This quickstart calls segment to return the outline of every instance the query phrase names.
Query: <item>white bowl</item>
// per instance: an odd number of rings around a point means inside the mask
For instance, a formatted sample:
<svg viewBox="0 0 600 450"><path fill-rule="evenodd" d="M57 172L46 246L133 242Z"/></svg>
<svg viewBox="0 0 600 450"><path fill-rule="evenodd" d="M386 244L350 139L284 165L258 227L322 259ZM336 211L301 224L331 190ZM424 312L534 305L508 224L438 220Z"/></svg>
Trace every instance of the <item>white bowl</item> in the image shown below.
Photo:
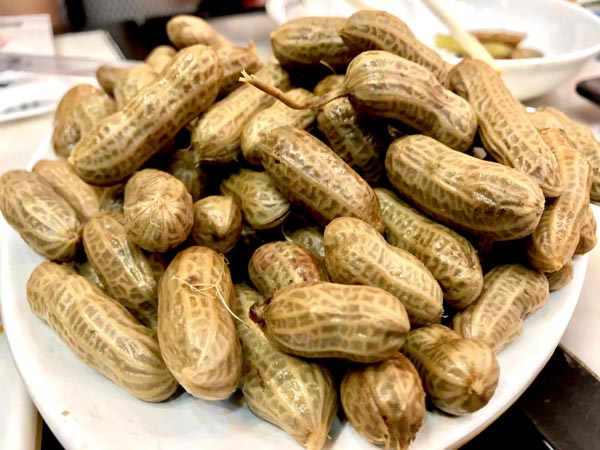
<svg viewBox="0 0 600 450"><path fill-rule="evenodd" d="M517 60L498 60L505 83L516 98L526 100L545 94L577 74L584 65L600 51L600 18L579 6L563 0L442 0L446 7L466 29L503 29L528 33L523 45L541 50L545 57ZM436 33L447 33L447 29L427 8L420 0L362 0L369 8L384 10L396 15L406 22L418 38L426 44L434 48L434 37ZM267 0L266 10L276 22L280 24L292 18L314 15L347 16L356 11L357 2L340 0ZM439 50L446 60L454 63L460 60L443 50Z"/></svg>

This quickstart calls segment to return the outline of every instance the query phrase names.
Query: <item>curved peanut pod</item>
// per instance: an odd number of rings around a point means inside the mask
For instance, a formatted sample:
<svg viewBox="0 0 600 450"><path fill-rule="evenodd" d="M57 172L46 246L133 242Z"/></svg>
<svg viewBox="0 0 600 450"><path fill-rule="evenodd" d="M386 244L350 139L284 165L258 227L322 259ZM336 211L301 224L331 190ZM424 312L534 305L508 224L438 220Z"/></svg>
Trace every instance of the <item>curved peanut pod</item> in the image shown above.
<svg viewBox="0 0 600 450"><path fill-rule="evenodd" d="M571 259L562 268L557 271L553 272L545 272L544 274L548 281L549 287L549 291L552 292L560 289L565 286L573 279L574 275L574 267Z"/></svg>
<svg viewBox="0 0 600 450"><path fill-rule="evenodd" d="M222 253L226 253L232 250L236 245L240 238L242 230L242 213L232 197L225 195L215 195L203 198L194 203L193 208L193 226L190 235L193 242L197 245L201 245Z"/></svg>
<svg viewBox="0 0 600 450"><path fill-rule="evenodd" d="M274 241L258 247L254 252L248 264L248 272L250 279L258 291L266 297L270 297L281 288L294 284L299 284L314 281L329 281L327 274L321 263L311 251L299 244L283 241Z"/></svg>
<svg viewBox="0 0 600 450"><path fill-rule="evenodd" d="M476 112L480 135L485 148L496 161L527 174L539 184L546 197L556 197L562 193L562 185L556 159L532 124L525 109L511 94L498 73L483 61L466 57L459 63L450 70L451 88L462 97L468 100Z"/></svg>
<svg viewBox="0 0 600 450"><path fill-rule="evenodd" d="M215 49L227 46L235 46L232 42L224 36L216 31L209 23L200 17L189 15L176 15L167 22L166 29L169 39L175 47L180 49L186 47L198 44L209 46Z"/></svg>
<svg viewBox="0 0 600 450"><path fill-rule="evenodd" d="M521 334L524 319L545 305L549 297L549 287L547 278L542 273L527 268L518 264L508 264L495 267L485 275L483 288L481 294L476 301L463 311L457 313L453 319L451 328L464 338L481 340L490 346L495 353L500 352Z"/></svg>
<svg viewBox="0 0 600 450"><path fill-rule="evenodd" d="M167 368L162 358L155 332L139 323L125 308L98 288L93 282L60 265L49 262L43 262L34 269L27 282L27 298L31 309L38 318L48 325L79 359L122 388L139 399L150 402L158 402L168 399L177 389L178 384Z"/></svg>
<svg viewBox="0 0 600 450"><path fill-rule="evenodd" d="M348 370L341 383L341 402L345 413L353 427L369 442L390 448L406 450L425 420L425 394L420 377L413 365L404 355L397 353L380 362Z"/></svg>
<svg viewBox="0 0 600 450"><path fill-rule="evenodd" d="M83 222L88 220L100 212L100 204L98 193L95 188L81 180L69 164L63 160L49 160L43 159L36 162L32 170L35 173L39 174L53 189L73 207L79 219Z"/></svg>
<svg viewBox="0 0 600 450"><path fill-rule="evenodd" d="M175 136L177 132L214 102L222 81L222 70L214 50L199 44L180 51L163 71L155 82L143 89L120 110L102 121L75 146L69 160L80 177L89 183L97 185L113 185L125 180Z"/></svg>
<svg viewBox="0 0 600 450"><path fill-rule="evenodd" d="M483 274L476 250L470 242L459 234L449 228L430 219L398 198L391 192L385 189L375 188L379 200L386 229L385 234L386 240L392 245L409 252L418 258L432 274L440 285L446 302L455 309L463 309L475 300L480 294L483 284Z"/></svg>
<svg viewBox="0 0 600 450"><path fill-rule="evenodd" d="M242 84L239 80L241 71L245 70L253 73L257 71L263 66L255 47L254 42L250 41L247 48L232 46L225 46L217 49L217 55L223 68L223 81L218 96L223 97L232 92Z"/></svg>
<svg viewBox="0 0 600 450"><path fill-rule="evenodd" d="M241 375L242 359L241 349L232 319L227 309L231 303L232 291L232 284L229 270L223 256L211 249L204 247L194 246L181 251L169 265L159 284L158 338L162 355L168 368L187 392L194 396L208 400L226 399L236 388Z"/></svg>
<svg viewBox="0 0 600 450"><path fill-rule="evenodd" d="M145 59L144 62L154 70L158 74L170 63L177 52L174 48L168 45L159 45L151 50Z"/></svg>
<svg viewBox="0 0 600 450"><path fill-rule="evenodd" d="M220 183L220 190L222 194L231 196L239 207L246 222L255 230L276 228L289 216L291 206L289 201L277 188L274 182L268 174L247 169L240 169L240 171L231 175Z"/></svg>
<svg viewBox="0 0 600 450"><path fill-rule="evenodd" d="M262 164L281 192L293 203L305 208L316 220L325 225L336 217L345 216L357 217L374 226L380 232L384 227L378 202L373 189L331 149L309 133L289 126L280 126L269 132L260 151Z"/></svg>
<svg viewBox="0 0 600 450"><path fill-rule="evenodd" d="M479 340L463 338L449 328L437 323L410 331L401 351L410 359L419 373L427 396L436 407L449 414L462 415L474 412L484 407L492 397L498 384L500 373L499 364L493 351L487 344Z"/></svg>
<svg viewBox="0 0 600 450"><path fill-rule="evenodd" d="M20 170L13 170L4 173L0 178L0 210L8 224L18 232L21 237L36 253L50 260L63 261L68 261L74 258L79 247L81 236L82 225L74 209L44 181L42 177L36 173Z"/></svg>
<svg viewBox="0 0 600 450"><path fill-rule="evenodd" d="M335 219L326 226L324 234L325 252L325 262L328 274L334 282L348 284L358 284L378 287L391 293L405 306L412 327L440 322L443 310L442 292L436 280L423 263L410 253L387 243L383 237L373 227L358 219L347 217L341 217Z"/></svg>
<svg viewBox="0 0 600 450"><path fill-rule="evenodd" d="M486 161L457 152L426 136L413 135L395 140L389 147L386 157L386 172L393 186L421 210L442 223L474 234L500 240L514 240L531 234L538 224L545 205L543 193L537 183L528 176L512 168L493 162Z"/></svg>
<svg viewBox="0 0 600 450"><path fill-rule="evenodd" d="M395 296L381 289L368 286L356 286L322 282L310 282L286 287L279 290L263 304L255 303L250 310L250 318L259 325L268 339L284 352L309 358L341 358L364 363L380 361L394 354L403 344L410 325L405 309Z"/></svg>
<svg viewBox="0 0 600 450"><path fill-rule="evenodd" d="M149 326L155 319L157 311L157 284L153 274L152 268L142 250L129 241L125 227L122 215L115 213L101 213L87 222L83 231L83 245L89 262L98 276L108 294L123 305L141 322Z"/></svg>
<svg viewBox="0 0 600 450"><path fill-rule="evenodd" d="M369 50L383 50L397 55L419 64L432 72L443 87L449 87L449 78L448 74L449 66L436 51L420 42L414 35L406 23L396 16L384 11L360 10L348 17L339 30L339 34L348 47L361 52Z"/></svg>
<svg viewBox="0 0 600 450"><path fill-rule="evenodd" d="M591 166L587 159L575 150L562 131L551 128L539 131L541 136L554 154L558 163L559 173L563 182L563 191L561 195L547 204L542 215L540 222L531 235L527 243L527 253L531 265L543 272L551 272L559 270L571 259L578 245L578 238L584 219L589 207L589 195L592 178L592 171Z"/></svg>
<svg viewBox="0 0 600 450"><path fill-rule="evenodd" d="M159 75L149 64L137 64L130 67L125 68L116 82L113 91L118 110L122 108L143 89L156 81Z"/></svg>
<svg viewBox="0 0 600 450"><path fill-rule="evenodd" d="M575 254L584 254L590 251L595 247L597 242L596 229L596 221L594 212L591 206L588 206L587 210L583 219L578 242Z"/></svg>
<svg viewBox="0 0 600 450"><path fill-rule="evenodd" d="M239 385L249 408L260 417L283 429L307 449L321 449L325 442L337 410L337 392L331 375L328 370L320 365L284 353L275 347L264 335L258 325L249 319L249 310L253 303L265 301L261 295L247 286L234 285L234 308L236 315L242 319L241 323L235 322L242 349L244 363Z"/></svg>

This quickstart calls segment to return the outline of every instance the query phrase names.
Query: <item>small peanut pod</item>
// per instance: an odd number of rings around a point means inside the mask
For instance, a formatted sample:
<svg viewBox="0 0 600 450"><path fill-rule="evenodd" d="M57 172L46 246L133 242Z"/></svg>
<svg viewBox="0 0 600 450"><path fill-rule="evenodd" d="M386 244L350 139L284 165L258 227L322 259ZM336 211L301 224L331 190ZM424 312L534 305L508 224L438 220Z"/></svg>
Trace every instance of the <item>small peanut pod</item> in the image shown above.
<svg viewBox="0 0 600 450"><path fill-rule="evenodd" d="M587 210L583 219L577 247L574 254L584 254L589 252L596 246L597 240L596 230L597 226L594 212L591 206L588 206Z"/></svg>
<svg viewBox="0 0 600 450"><path fill-rule="evenodd" d="M244 362L240 384L247 405L255 414L281 428L309 450L320 450L326 442L328 433L337 411L337 392L331 375L328 370L320 365L281 352L265 337L261 330L249 317L249 309L254 302L263 303L264 299L259 293L244 285L234 285L234 308L236 315L242 319L241 323L235 322L242 349Z"/></svg>
<svg viewBox="0 0 600 450"><path fill-rule="evenodd" d="M177 389L178 384L165 365L154 331L142 325L121 305L98 288L93 282L65 267L51 262L43 262L34 269L27 282L27 299L34 314L51 328L79 359L122 388L139 399L150 402L158 402L168 399Z"/></svg>
<svg viewBox="0 0 600 450"><path fill-rule="evenodd" d="M205 246L222 253L226 253L232 250L236 245L240 238L242 227L242 215L240 209L231 196L216 195L206 197L195 202L193 206L193 225L190 236L193 242L197 245Z"/></svg>
<svg viewBox="0 0 600 450"><path fill-rule="evenodd" d="M258 291L266 297L270 297L281 288L294 284L298 284L315 281L329 281L327 274L321 263L312 252L299 244L283 241L274 241L258 247L254 252L248 264L248 273L250 279Z"/></svg>
<svg viewBox="0 0 600 450"><path fill-rule="evenodd" d="M144 62L154 70L157 74L161 72L173 59L177 52L174 48L168 45L159 45L150 51L150 52L145 59Z"/></svg>
<svg viewBox="0 0 600 450"><path fill-rule="evenodd" d="M174 153L172 161L167 170L168 172L183 183L190 194L194 202L204 196L207 186L207 176L203 170L199 166L195 164L195 157L194 152L187 150L179 150Z"/></svg>
<svg viewBox="0 0 600 450"><path fill-rule="evenodd" d="M499 381L500 369L495 354L487 344L479 340L463 338L449 328L437 323L410 331L401 351L410 359L419 373L427 396L436 407L449 414L462 415L474 412L485 406L494 394Z"/></svg>
<svg viewBox="0 0 600 450"><path fill-rule="evenodd" d="M402 353L397 353L378 363L362 366L348 371L342 380L340 397L343 409L353 427L368 441L377 445L384 445L386 449L406 450L425 420L425 394L420 377L412 363Z"/></svg>
<svg viewBox="0 0 600 450"><path fill-rule="evenodd" d="M83 231L83 244L87 258L108 294L123 305L139 320L147 326L151 323L157 312L157 285L150 264L142 250L129 241L125 227L122 215L115 213L101 213L87 222Z"/></svg>
<svg viewBox="0 0 600 450"><path fill-rule="evenodd" d="M100 201L96 189L83 181L78 176L69 164L63 160L49 160L43 159L37 161L32 170L43 178L45 182L51 186L59 195L67 201L75 211L80 221L85 222L100 212Z"/></svg>
<svg viewBox="0 0 600 450"><path fill-rule="evenodd" d="M272 130L267 134L261 150L261 158L263 166L281 192L293 203L303 207L323 226L336 217L345 216L357 217L374 226L378 231L382 231L384 227L378 202L373 189L332 150L308 132L287 126L281 126Z"/></svg>
<svg viewBox="0 0 600 450"><path fill-rule="evenodd" d="M241 85L239 78L242 70L246 70L252 73L256 72L262 67L262 63L259 57L253 42L250 41L247 48L232 46L227 46L217 49L217 55L223 68L223 82L219 91L219 97L224 97L233 91Z"/></svg>
<svg viewBox="0 0 600 450"><path fill-rule="evenodd" d="M385 234L386 240L392 245L409 252L418 258L432 274L441 286L444 298L449 305L456 309L462 309L466 307L476 299L480 293L483 285L483 274L476 250L470 242L458 233L430 219L398 198L391 192L385 189L375 188L379 200L386 229Z"/></svg>
<svg viewBox="0 0 600 450"><path fill-rule="evenodd" d="M452 323L452 328L461 336L468 339L475 339L485 342L494 352L498 353L516 339L521 333L524 319L538 310L545 305L549 297L549 287L547 278L540 272L530 269L518 264L506 264L494 268L485 275L483 289L478 299L466 309L457 313L454 317Z"/></svg>
<svg viewBox="0 0 600 450"><path fill-rule="evenodd" d="M498 73L483 61L465 57L461 62L451 69L450 78L452 89L469 102L476 112L480 135L486 150L497 161L507 166L512 167L532 177L541 187L546 197L556 197L562 193L562 185L556 159L532 124L525 109L511 94Z"/></svg>
<svg viewBox="0 0 600 450"><path fill-rule="evenodd" d="M164 252L177 246L186 240L193 225L193 204L191 196L182 182L170 174L154 169L144 169L133 175L127 182L125 188L123 211L128 235L132 242L144 249L150 251Z"/></svg>
<svg viewBox="0 0 600 450"><path fill-rule="evenodd" d="M556 291L567 285L574 277L574 266L571 259L562 268L557 271L553 272L545 272L544 274L548 281L549 287L549 291L552 292Z"/></svg>
<svg viewBox="0 0 600 450"><path fill-rule="evenodd" d="M325 256L325 250L323 232L319 227L313 226L306 226L293 231L285 236L288 241L302 245L310 250L322 260Z"/></svg>
<svg viewBox="0 0 600 450"><path fill-rule="evenodd" d="M207 400L217 400L227 398L236 388L241 375L242 359L241 348L237 336L235 326L228 311L232 298L232 282L226 262L222 255L206 247L193 246L181 251L169 265L159 284L158 338L162 355L168 368L187 392L194 396Z"/></svg>
<svg viewBox="0 0 600 450"><path fill-rule="evenodd" d="M80 177L89 183L103 186L116 184L128 178L165 144L173 138L177 132L209 106L215 99L222 81L222 69L218 61L215 51L208 47L198 45L181 50L163 71L157 80L142 90L118 112L104 119L75 146L69 160Z"/></svg>
<svg viewBox="0 0 600 450"><path fill-rule="evenodd" d="M113 66L109 64L101 64L96 71L96 79L98 83L101 87L105 93L112 96L114 92L114 87L118 79L123 72L127 67L123 67Z"/></svg>
<svg viewBox="0 0 600 450"><path fill-rule="evenodd" d="M250 318L259 325L268 339L284 352L299 356L311 358L339 358L365 363L381 361L395 353L403 344L410 326L405 309L395 296L381 289L369 286L356 286L322 282L311 282L286 287L279 290L264 304L255 303L250 310Z"/></svg>
<svg viewBox="0 0 600 450"><path fill-rule="evenodd" d="M553 272L558 270L566 264L572 257L578 245L578 238L586 214L589 207L589 195L592 179L592 167L586 158L575 150L563 132L552 128L540 130L540 134L555 156L557 161L560 176L563 181L563 191L561 195L547 204L538 225L529 238L527 244L527 253L531 265L543 272Z"/></svg>
<svg viewBox="0 0 600 450"><path fill-rule="evenodd" d="M412 327L440 322L443 310L443 300L441 288L431 273L415 256L406 251L388 244L385 240L373 227L358 219L347 217L336 218L326 226L324 234L325 252L325 264L332 281L339 283L368 285L386 290L395 296L405 307Z"/></svg>
<svg viewBox="0 0 600 450"><path fill-rule="evenodd" d="M335 70L343 70L358 52L350 50L343 41L338 32L339 28L344 24L345 19L341 17L300 17L286 22L270 34L270 39L273 53L282 66L288 69L302 70L307 68L322 67L324 62Z"/></svg>
<svg viewBox="0 0 600 450"><path fill-rule="evenodd" d="M206 21L199 17L190 15L176 15L167 22L166 29L168 37L175 47L180 49L186 47L198 44L202 44L217 49L226 46L233 46L234 44L224 36L219 33Z"/></svg>
<svg viewBox="0 0 600 450"><path fill-rule="evenodd" d="M0 178L0 210L8 224L18 232L21 237L36 253L50 260L63 261L68 261L74 258L78 250L81 238L81 224L74 209L44 181L42 177L36 173L20 170L13 170L4 173Z"/></svg>
<svg viewBox="0 0 600 450"><path fill-rule="evenodd" d="M244 85L210 107L198 120L193 127L191 140L197 161L213 163L226 163L236 160L240 152L240 146L242 133L249 120L262 110L271 105L274 101L272 97L250 86ZM263 81L283 89L289 88L289 75L276 62L270 61L256 73L256 77Z"/></svg>
<svg viewBox="0 0 600 450"><path fill-rule="evenodd" d="M281 102L275 102L274 104L261 111L248 121L243 130L240 143L241 148L244 159L250 163L256 165L260 165L260 146L265 137L265 133L272 129L282 125L288 125L300 129L308 129L314 122L317 116L317 110L308 109L296 110L288 107ZM285 94L297 101L306 101L315 97L308 91L301 88L296 88L289 91Z"/></svg>
<svg viewBox="0 0 600 450"><path fill-rule="evenodd" d="M538 224L544 208L545 200L539 185L528 176L512 168L493 162L486 161L457 152L426 136L413 135L395 140L389 147L386 157L386 172L393 186L421 210L442 223L474 234L499 240L514 240L531 234Z"/></svg>
<svg viewBox="0 0 600 450"><path fill-rule="evenodd" d="M291 206L289 201L277 188L270 176L264 172L259 172L247 169L240 169L240 171L231 175L220 183L221 193L232 197L241 210L244 220L253 228L257 230L274 228L282 224L289 215Z"/></svg>
<svg viewBox="0 0 600 450"><path fill-rule="evenodd" d="M115 84L114 89L114 95L118 110L121 109L142 90L156 81L159 75L157 73L149 64L138 64L133 66L125 68Z"/></svg>
<svg viewBox="0 0 600 450"><path fill-rule="evenodd" d="M368 50L384 50L412 61L424 67L433 73L439 82L445 87L449 86L448 74L449 64L444 61L438 53L418 40L404 21L386 11L360 10L349 17L340 29L339 33L344 42L351 48L361 52Z"/></svg>

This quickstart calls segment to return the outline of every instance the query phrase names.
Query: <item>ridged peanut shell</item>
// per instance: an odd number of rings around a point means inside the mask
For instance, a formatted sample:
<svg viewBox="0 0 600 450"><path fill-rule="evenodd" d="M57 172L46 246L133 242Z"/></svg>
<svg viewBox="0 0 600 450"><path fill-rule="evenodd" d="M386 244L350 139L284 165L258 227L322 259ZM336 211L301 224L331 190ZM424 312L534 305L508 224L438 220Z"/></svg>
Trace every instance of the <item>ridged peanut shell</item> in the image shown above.
<svg viewBox="0 0 600 450"><path fill-rule="evenodd" d="M223 68L223 82L219 91L219 97L224 97L238 88L242 84L239 80L241 71L245 70L251 73L257 72L262 66L262 62L256 50L254 43L250 41L247 48L234 46L224 46L217 49L217 55Z"/></svg>
<svg viewBox="0 0 600 450"><path fill-rule="evenodd" d="M146 87L152 84L158 77L158 74L149 64L137 64L124 69L116 82L113 90L115 99L118 109L120 109L139 92Z"/></svg>
<svg viewBox="0 0 600 450"><path fill-rule="evenodd" d="M202 44L216 49L227 46L233 46L234 44L224 36L216 31L207 21L197 16L183 14L174 16L167 22L166 31L169 39L175 47L180 49L186 47L198 44Z"/></svg>
<svg viewBox="0 0 600 450"><path fill-rule="evenodd" d="M239 208L231 196L216 195L206 197L195 202L193 206L193 217L194 223L190 235L192 241L197 245L205 246L222 253L227 253L235 247L241 235L242 227L242 215Z"/></svg>
<svg viewBox="0 0 600 450"><path fill-rule="evenodd" d="M594 211L591 206L588 206L587 210L583 219L577 247L574 254L584 254L592 250L597 245L597 239L596 230L597 226Z"/></svg>

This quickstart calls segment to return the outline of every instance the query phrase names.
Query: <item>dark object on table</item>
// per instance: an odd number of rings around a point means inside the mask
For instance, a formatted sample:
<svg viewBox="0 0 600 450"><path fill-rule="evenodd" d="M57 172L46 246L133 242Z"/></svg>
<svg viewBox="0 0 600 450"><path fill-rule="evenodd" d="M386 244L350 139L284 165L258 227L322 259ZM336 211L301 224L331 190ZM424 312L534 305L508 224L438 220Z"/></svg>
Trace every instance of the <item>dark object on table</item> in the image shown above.
<svg viewBox="0 0 600 450"><path fill-rule="evenodd" d="M588 79L577 83L576 88L577 93L586 98L590 100L600 106L600 77L596 77L594 78Z"/></svg>

